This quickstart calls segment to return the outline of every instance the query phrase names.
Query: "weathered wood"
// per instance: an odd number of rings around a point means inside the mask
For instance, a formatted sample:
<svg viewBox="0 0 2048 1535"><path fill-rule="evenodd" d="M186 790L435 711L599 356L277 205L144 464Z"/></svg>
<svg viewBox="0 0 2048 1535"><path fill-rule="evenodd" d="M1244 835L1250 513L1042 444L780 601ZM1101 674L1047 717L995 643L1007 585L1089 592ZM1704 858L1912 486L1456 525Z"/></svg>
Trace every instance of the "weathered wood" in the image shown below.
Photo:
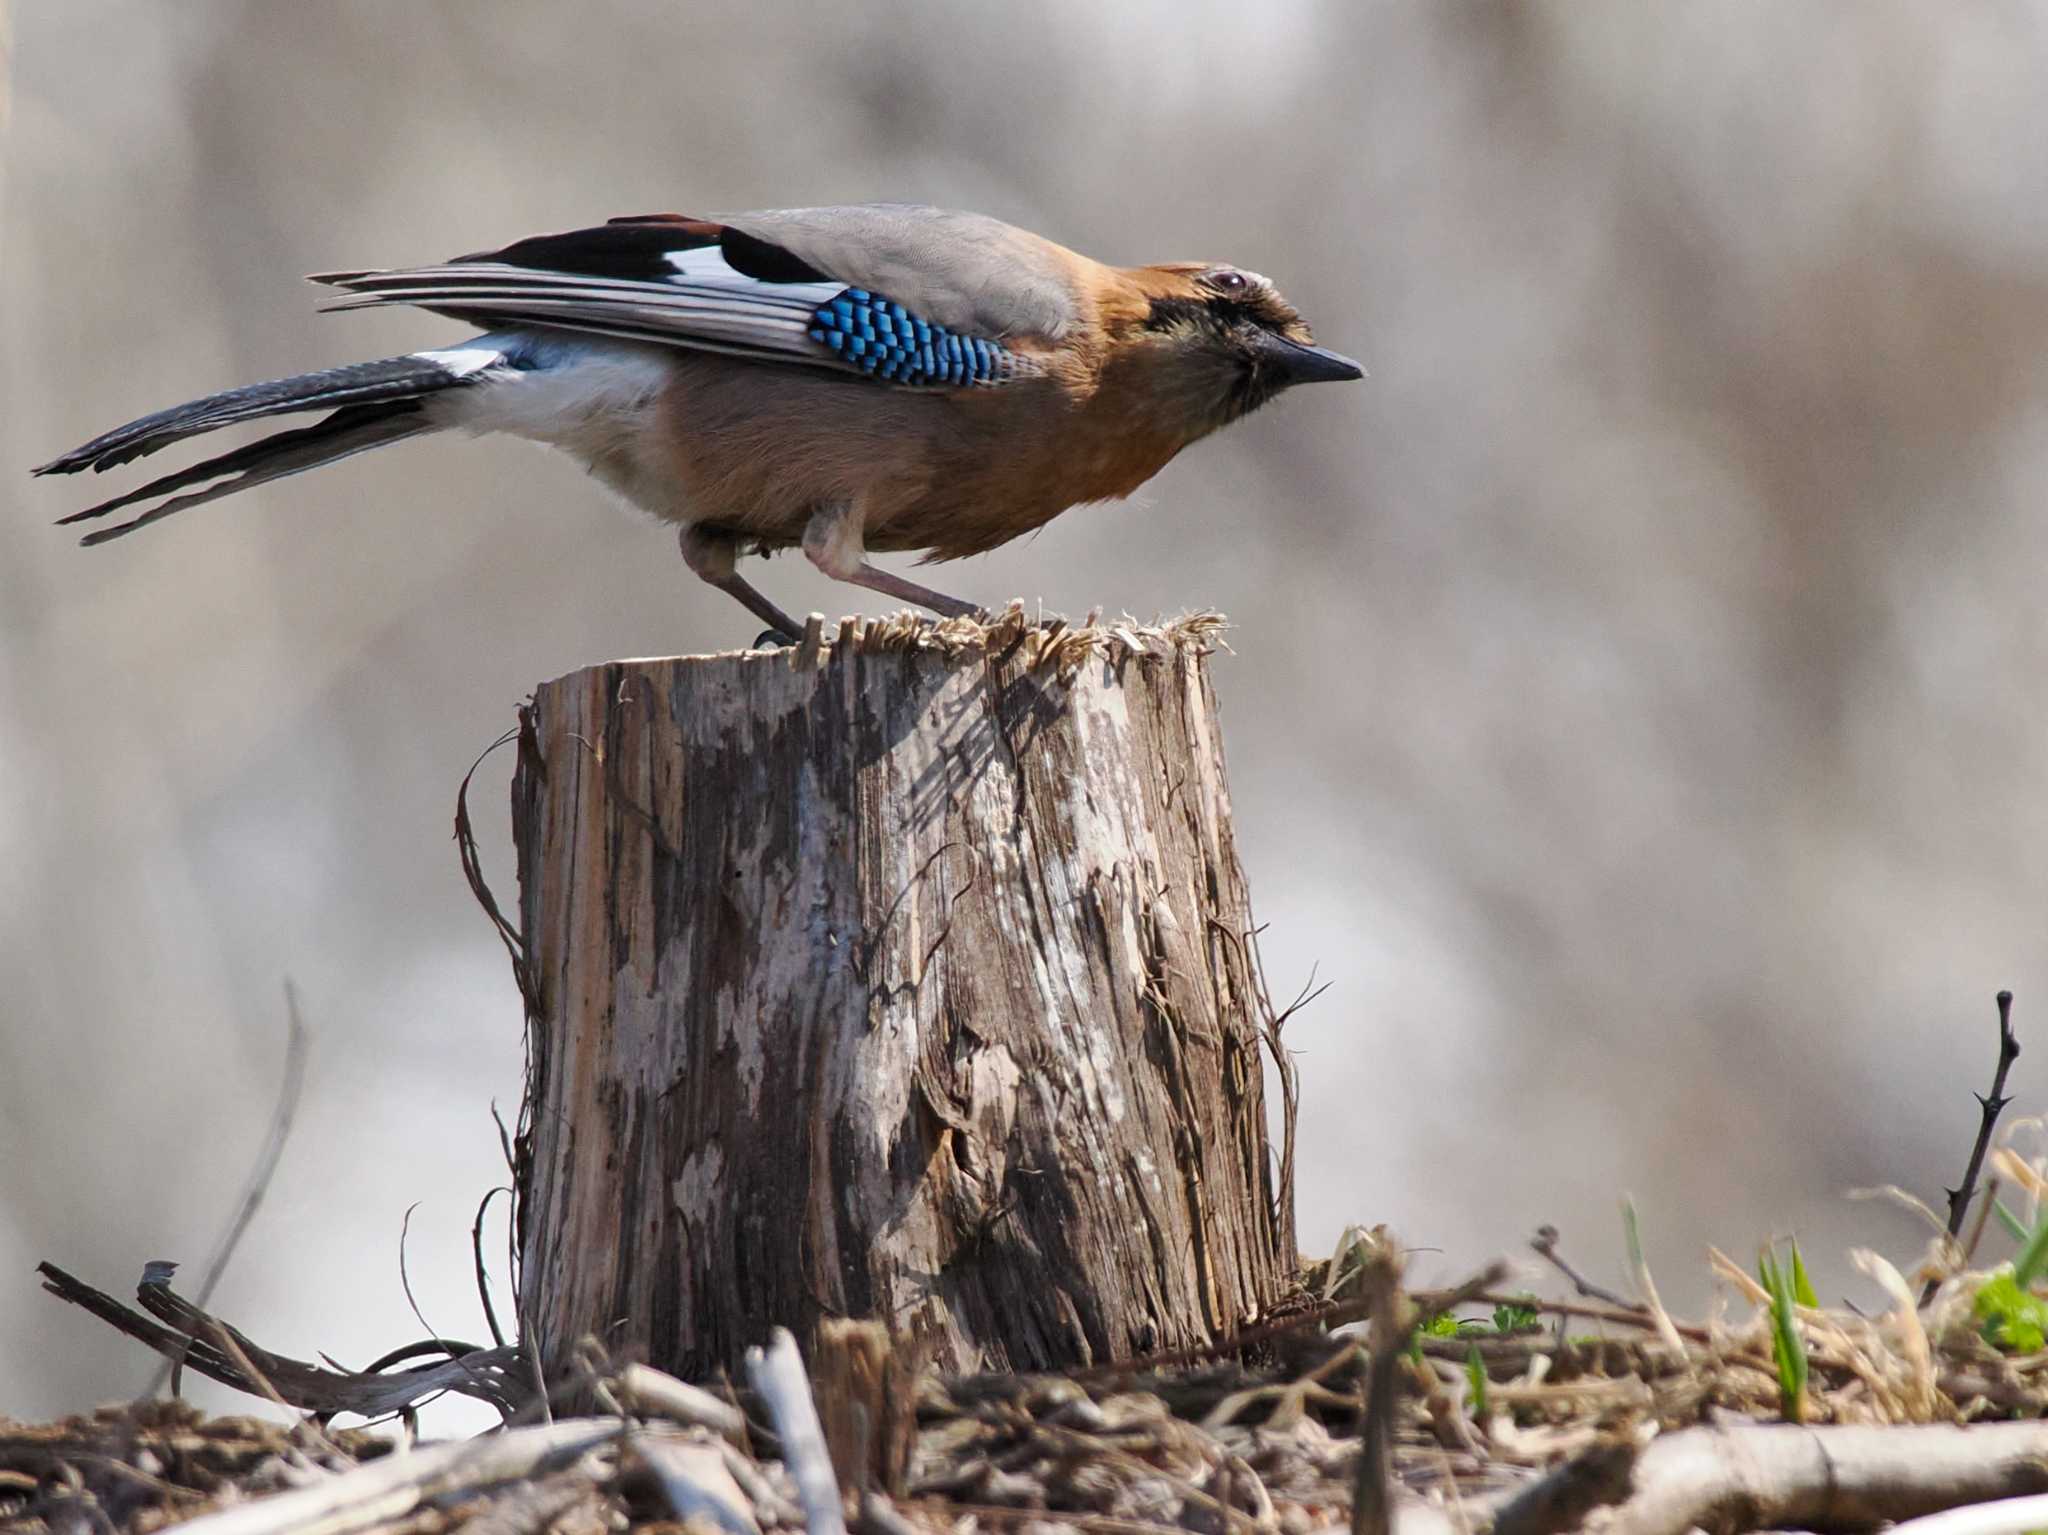
<svg viewBox="0 0 2048 1535"><path fill-rule="evenodd" d="M839 1484L856 1493L883 1482L876 1464L875 1443L882 1436L890 1383L887 1379L893 1342L884 1324L870 1320L826 1318L820 1322L813 1335L809 1358L821 1428ZM898 1394L905 1417L914 1412L915 1389ZM900 1470L892 1490L901 1490Z"/></svg>
<svg viewBox="0 0 2048 1535"><path fill-rule="evenodd" d="M994 621L847 623L782 651L623 662L581 670L540 687L524 729L514 789L524 984L532 1013L518 1183L522 1313L552 1371L583 1334L684 1376L732 1366L778 1322L807 1335L826 1317L878 1318L946 1369L1056 1367L1202 1343L1260 1319L1292 1266L1292 1213L1277 1199L1262 1094L1263 996L1250 954L1251 912L1232 837L1216 709L1205 671L1216 619L1145 629L1030 627L1016 609Z"/></svg>

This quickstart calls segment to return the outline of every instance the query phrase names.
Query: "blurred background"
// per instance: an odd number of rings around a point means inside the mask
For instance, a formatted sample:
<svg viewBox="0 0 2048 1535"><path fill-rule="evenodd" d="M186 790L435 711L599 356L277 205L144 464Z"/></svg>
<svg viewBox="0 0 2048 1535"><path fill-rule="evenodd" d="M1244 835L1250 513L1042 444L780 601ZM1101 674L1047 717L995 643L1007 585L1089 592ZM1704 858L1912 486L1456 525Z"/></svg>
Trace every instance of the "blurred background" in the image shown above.
<svg viewBox="0 0 2048 1535"><path fill-rule="evenodd" d="M356 1363L421 1333L398 1282L403 1215L412 1285L434 1330L479 1335L467 1240L475 1203L503 1174L490 1108L517 1108L520 1014L504 954L465 889L448 835L457 780L535 682L605 658L745 644L756 626L682 570L668 532L617 509L569 463L509 441L413 443L233 500L93 554L48 525L97 487L27 479L28 467L129 416L240 382L447 342L460 328L407 312L319 317L304 271L416 262L624 213L903 198L985 210L1109 260L1225 259L1269 273L1370 381L1296 395L1183 457L1127 505L1073 511L1033 539L943 573L961 596L1149 614L1213 605L1238 625L1217 666L1240 834L1276 992L1331 984L1292 1027L1305 1072L1300 1189L1303 1245L1327 1251L1345 1223L1385 1221L1419 1247L1418 1276L1456 1274L1555 1221L1572 1257L1610 1282L1623 1271L1617 1200L1632 1191L1667 1300L1705 1300L1705 1251L1798 1231L1824 1290L1862 1295L1847 1246L1917 1255L1922 1228L1845 1190L1896 1181L1935 1201L1960 1170L1995 1053L1994 990L2018 992L2020 1112L2041 1108L2034 1049L2048 1058L2048 616L2048 158L2048 19L2010 4L1362 4L1347 0L762 5L68 0L15 13L0 273L0 1414L49 1415L140 1389L145 1353L36 1290L39 1258L124 1294L148 1257L200 1265L257 1149L282 1065L287 977L316 1033L298 1129L216 1306L272 1348ZM485 764L473 804L500 896L511 892L505 753ZM846 612L853 597L785 557L758 576L787 607Z"/></svg>

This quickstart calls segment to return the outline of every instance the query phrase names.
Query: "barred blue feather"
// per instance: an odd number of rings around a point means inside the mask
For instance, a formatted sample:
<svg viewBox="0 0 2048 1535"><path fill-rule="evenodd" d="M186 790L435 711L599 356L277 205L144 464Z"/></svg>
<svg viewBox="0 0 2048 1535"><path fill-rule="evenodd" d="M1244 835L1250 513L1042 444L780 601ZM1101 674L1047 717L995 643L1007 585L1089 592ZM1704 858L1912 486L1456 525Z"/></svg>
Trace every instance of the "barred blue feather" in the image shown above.
<svg viewBox="0 0 2048 1535"><path fill-rule="evenodd" d="M996 343L977 337L965 336L913 314L902 305L859 288L849 288L815 311L809 338L877 378L907 386L948 387L1001 383L1013 372L1014 355Z"/></svg>

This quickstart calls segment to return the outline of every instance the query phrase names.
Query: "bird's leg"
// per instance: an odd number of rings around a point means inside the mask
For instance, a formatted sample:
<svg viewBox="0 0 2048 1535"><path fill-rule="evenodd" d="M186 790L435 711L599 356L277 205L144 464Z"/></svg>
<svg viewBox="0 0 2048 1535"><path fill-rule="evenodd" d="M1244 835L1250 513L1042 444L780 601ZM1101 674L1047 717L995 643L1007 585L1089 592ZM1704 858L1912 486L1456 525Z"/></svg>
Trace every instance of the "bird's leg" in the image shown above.
<svg viewBox="0 0 2048 1535"><path fill-rule="evenodd" d="M805 554L824 574L931 610L945 617L979 617L983 609L876 567L866 560L862 524L851 508L841 503L819 508L809 520L801 543Z"/></svg>
<svg viewBox="0 0 2048 1535"><path fill-rule="evenodd" d="M738 541L732 534L686 525L679 532L679 543L686 566L704 581L734 597L750 611L794 643L801 637L802 628L768 598L736 572Z"/></svg>

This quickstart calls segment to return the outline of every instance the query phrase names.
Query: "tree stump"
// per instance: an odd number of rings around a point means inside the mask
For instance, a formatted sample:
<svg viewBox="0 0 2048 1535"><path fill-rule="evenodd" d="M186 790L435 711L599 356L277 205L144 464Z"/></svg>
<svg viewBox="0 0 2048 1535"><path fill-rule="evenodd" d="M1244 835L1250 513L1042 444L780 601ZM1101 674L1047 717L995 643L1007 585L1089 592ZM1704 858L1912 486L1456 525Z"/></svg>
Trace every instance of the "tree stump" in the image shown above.
<svg viewBox="0 0 2048 1535"><path fill-rule="evenodd" d="M1159 628L1031 627L1016 606L992 622L846 621L828 641L815 615L803 643L778 651L616 662L543 684L524 718L513 794L530 1064L517 1167L521 1313L551 1368L585 1335L687 1377L727 1367L778 1323L807 1336L825 1318L876 1318L945 1370L1058 1368L1201 1344L1261 1319L1294 1269L1291 1179L1269 1154L1260 1052L1278 1039L1256 968L1206 661L1219 620L1206 615Z"/></svg>

